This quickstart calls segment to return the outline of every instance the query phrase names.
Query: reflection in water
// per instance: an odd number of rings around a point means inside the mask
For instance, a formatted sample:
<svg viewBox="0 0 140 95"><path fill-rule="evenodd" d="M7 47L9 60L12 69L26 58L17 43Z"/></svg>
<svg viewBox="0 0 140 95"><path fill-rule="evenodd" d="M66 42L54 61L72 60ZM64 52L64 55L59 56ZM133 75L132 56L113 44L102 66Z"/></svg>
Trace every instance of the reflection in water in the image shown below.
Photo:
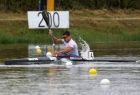
<svg viewBox="0 0 140 95"><path fill-rule="evenodd" d="M0 48L0 62L2 62L6 59L17 58L23 58L28 56L28 47L27 49L28 45L24 44L6 44L2 45L1 43Z"/></svg>
<svg viewBox="0 0 140 95"><path fill-rule="evenodd" d="M104 90L105 91L110 89L110 85L100 85L102 90Z"/></svg>
<svg viewBox="0 0 140 95"><path fill-rule="evenodd" d="M129 42L131 43L125 42L127 43L94 43L94 45L89 47L93 48L92 49L94 53L95 57L100 56L104 56L108 55L113 56L113 55L122 56L140 56L140 42ZM32 54L34 54L32 50L33 47L32 46L28 47L30 45L24 44L7 44L5 45L0 45L0 62L4 61L6 59L17 58L21 58L25 57L32 56ZM46 52L46 48L47 46L50 47L50 45L39 45L43 51L42 50L42 55L45 55L47 51ZM55 48L57 48L58 50L63 47L59 46L56 46ZM28 50L29 48L29 52Z"/></svg>
<svg viewBox="0 0 140 95"><path fill-rule="evenodd" d="M140 83L139 79L140 79L139 73L140 71L140 67L139 63L109 63L105 62L107 63L88 63L75 65L70 68L67 68L63 65L60 66L56 65L51 65L35 66L37 65L18 67L14 66L12 67L0 66L0 89L1 95L94 95L139 95L140 93ZM97 72L96 76L90 76L88 72L91 67L95 67L97 71ZM111 81L111 85L100 85L100 81L105 78L109 79ZM135 65L135 67L132 66ZM124 64L125 66L122 65Z"/></svg>

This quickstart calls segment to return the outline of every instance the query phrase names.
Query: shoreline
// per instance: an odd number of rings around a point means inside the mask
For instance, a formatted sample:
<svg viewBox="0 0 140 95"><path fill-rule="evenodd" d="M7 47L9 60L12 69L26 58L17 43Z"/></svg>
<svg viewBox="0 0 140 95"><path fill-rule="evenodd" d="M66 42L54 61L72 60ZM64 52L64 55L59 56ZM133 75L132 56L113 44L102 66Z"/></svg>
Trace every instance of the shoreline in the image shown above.
<svg viewBox="0 0 140 95"><path fill-rule="evenodd" d="M115 43L122 42L140 41L140 26L139 28L140 22L140 10L134 10L136 11L128 10L116 10L110 11L105 9L101 10L90 10L84 9L86 10L70 10L70 29L53 29L54 33L59 37L61 37L62 31L66 30L70 30L74 38L78 41L78 37L81 36L85 40L92 46L94 42L102 42L106 43L111 42L117 42ZM9 44L22 43L26 44L31 43L44 43L49 44L52 42L49 36L48 35L48 29L38 30L40 29L28 29L28 26L26 13L21 13L23 12L17 13L10 12L4 13L6 12L1 12L0 17L0 23L1 21L0 30L0 43L3 44Z"/></svg>

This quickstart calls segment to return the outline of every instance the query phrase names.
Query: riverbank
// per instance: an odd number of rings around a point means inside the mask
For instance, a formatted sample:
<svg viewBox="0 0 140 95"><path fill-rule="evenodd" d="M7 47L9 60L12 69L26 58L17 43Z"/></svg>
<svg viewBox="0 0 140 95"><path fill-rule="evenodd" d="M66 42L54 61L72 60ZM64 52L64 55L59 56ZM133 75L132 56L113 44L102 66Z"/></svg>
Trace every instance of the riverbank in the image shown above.
<svg viewBox="0 0 140 95"><path fill-rule="evenodd" d="M92 46L94 46L94 43L111 43L113 42L117 43L126 42L136 42L140 41L140 26L139 28L140 22L140 11L138 10L115 10L111 11L105 10L83 10L79 11L70 11L70 29L67 30L70 30L74 38L78 41L78 36L80 36L84 39ZM48 35L48 30L29 30L28 28L27 21L27 17L25 13L14 13L10 12L6 13L5 12L1 12L0 17L0 24L1 22L0 29L0 43L3 44L13 44L18 43L27 44L31 43L46 44L51 44L52 42L49 36ZM65 31L61 29L57 29L59 30L53 30L55 35L61 37L62 31Z"/></svg>

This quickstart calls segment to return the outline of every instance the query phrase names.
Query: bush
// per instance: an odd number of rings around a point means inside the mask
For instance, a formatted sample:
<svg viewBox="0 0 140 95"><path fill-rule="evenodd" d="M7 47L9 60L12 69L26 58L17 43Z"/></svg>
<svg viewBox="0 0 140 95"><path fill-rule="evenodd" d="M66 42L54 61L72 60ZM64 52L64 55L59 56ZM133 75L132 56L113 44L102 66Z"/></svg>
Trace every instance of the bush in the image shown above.
<svg viewBox="0 0 140 95"><path fill-rule="evenodd" d="M55 0L55 6L56 10L65 10L74 9L72 10L77 9L104 9L102 8L109 9L140 9L140 0ZM39 6L39 0L0 0L0 10L4 10L8 11L6 10L15 11L25 11L25 12L29 10L38 10Z"/></svg>

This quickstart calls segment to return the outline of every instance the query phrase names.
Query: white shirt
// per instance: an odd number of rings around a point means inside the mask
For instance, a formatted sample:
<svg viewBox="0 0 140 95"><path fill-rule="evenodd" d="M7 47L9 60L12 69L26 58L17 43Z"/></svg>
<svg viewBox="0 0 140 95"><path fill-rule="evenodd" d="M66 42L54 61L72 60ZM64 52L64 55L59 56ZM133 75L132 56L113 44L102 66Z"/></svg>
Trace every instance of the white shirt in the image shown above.
<svg viewBox="0 0 140 95"><path fill-rule="evenodd" d="M62 40L65 48L67 47L71 47L73 49L71 51L67 53L69 56L79 56L78 51L77 43L72 39L68 42L65 42L63 38Z"/></svg>

